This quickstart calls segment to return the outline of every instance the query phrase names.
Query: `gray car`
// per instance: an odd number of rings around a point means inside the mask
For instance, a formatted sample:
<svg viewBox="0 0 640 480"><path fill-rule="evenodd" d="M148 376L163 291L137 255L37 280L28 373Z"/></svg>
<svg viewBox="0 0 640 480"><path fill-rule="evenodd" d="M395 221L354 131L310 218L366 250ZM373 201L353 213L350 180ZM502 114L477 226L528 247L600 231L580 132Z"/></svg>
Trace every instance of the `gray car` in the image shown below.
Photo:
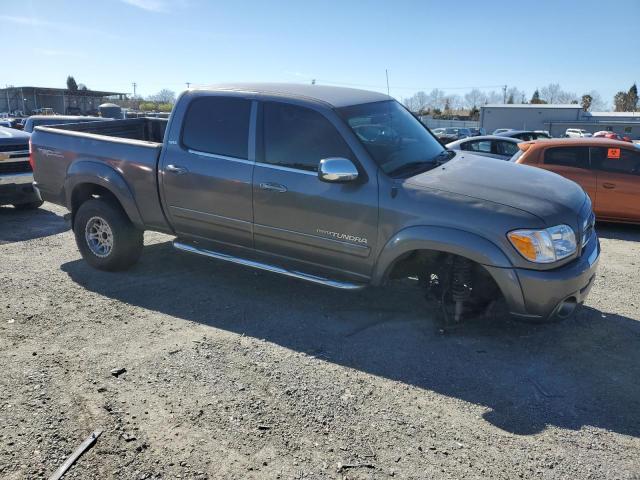
<svg viewBox="0 0 640 480"><path fill-rule="evenodd" d="M169 121L145 118L36 128L32 140L36 184L44 199L68 207L76 240L83 258L96 269L124 270L136 262L142 251L144 229L173 234L177 250L277 273L322 285L349 290L382 285L394 278L418 277L427 294L441 304L444 318L456 321L503 298L510 313L517 317L533 320L564 319L586 298L594 279L600 251L590 200L578 185L546 170L504 162L495 162L464 152L451 158L452 152L444 148L423 124L398 102L380 93L316 85L238 84L189 90L179 97Z"/></svg>
<svg viewBox="0 0 640 480"><path fill-rule="evenodd" d="M450 150L471 152L476 155L505 160L511 159L519 150L516 144L524 142L522 140L514 138L499 136L492 136L481 136L464 139L449 143L445 146Z"/></svg>

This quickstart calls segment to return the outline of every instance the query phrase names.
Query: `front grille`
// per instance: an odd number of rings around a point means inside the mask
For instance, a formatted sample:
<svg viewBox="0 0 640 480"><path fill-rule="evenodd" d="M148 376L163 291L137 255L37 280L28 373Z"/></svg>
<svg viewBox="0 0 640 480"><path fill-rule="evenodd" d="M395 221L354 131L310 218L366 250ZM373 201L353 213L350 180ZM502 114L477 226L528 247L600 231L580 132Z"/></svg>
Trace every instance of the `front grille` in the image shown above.
<svg viewBox="0 0 640 480"><path fill-rule="evenodd" d="M0 145L0 152L13 152L24 151L28 151L29 147L28 144L22 144L18 145Z"/></svg>
<svg viewBox="0 0 640 480"><path fill-rule="evenodd" d="M24 161L20 162L0 162L0 174L15 173L25 173L32 172L32 169L28 161Z"/></svg>
<svg viewBox="0 0 640 480"><path fill-rule="evenodd" d="M583 250L590 239L593 233L595 226L595 215L592 211L588 218L583 222L582 243Z"/></svg>

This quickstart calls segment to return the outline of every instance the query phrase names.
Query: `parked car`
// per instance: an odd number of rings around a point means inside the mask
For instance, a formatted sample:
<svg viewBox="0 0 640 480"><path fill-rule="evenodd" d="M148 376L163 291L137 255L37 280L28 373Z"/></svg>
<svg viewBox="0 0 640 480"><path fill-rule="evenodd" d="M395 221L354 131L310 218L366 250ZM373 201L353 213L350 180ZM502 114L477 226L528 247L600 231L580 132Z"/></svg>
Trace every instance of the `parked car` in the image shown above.
<svg viewBox="0 0 640 480"><path fill-rule="evenodd" d="M470 136L485 136L486 134L486 130L483 128L469 128L469 130L471 134Z"/></svg>
<svg viewBox="0 0 640 480"><path fill-rule="evenodd" d="M492 133L492 135L498 135L502 133L507 132L514 130L515 129L505 128L501 128L494 130Z"/></svg>
<svg viewBox="0 0 640 480"><path fill-rule="evenodd" d="M583 129L570 128L565 130L565 137L570 138L586 138L594 136L589 132Z"/></svg>
<svg viewBox="0 0 640 480"><path fill-rule="evenodd" d="M557 139L541 142L523 143L519 144L520 152L513 158L514 162L546 169L576 182L585 190L592 200L595 214L599 220L640 223L640 149L629 143L603 138Z"/></svg>
<svg viewBox="0 0 640 480"><path fill-rule="evenodd" d="M633 143L632 139L631 138L627 136L623 136L611 131L598 131L593 134L593 137L598 138L606 138L606 139L622 141L626 142Z"/></svg>
<svg viewBox="0 0 640 480"><path fill-rule="evenodd" d="M146 118L40 127L31 136L36 185L45 200L68 207L79 251L92 267L107 270L124 270L136 262L142 250L144 229L176 235L176 249L338 288L351 289L383 284L389 279L415 275L423 279L428 293L443 302L444 317L460 320L469 307L484 306L502 295L512 315L531 320L561 319L570 315L590 290L599 258L599 243L591 223L591 203L579 185L551 173L506 162L495 162L463 152L447 163L452 156L406 108L388 96L378 93L318 85L242 84L189 90L180 96L169 121Z"/></svg>
<svg viewBox="0 0 640 480"><path fill-rule="evenodd" d="M448 143L464 138L470 137L471 133L469 129L465 128L446 127L443 132L434 133L439 140L444 144Z"/></svg>
<svg viewBox="0 0 640 480"><path fill-rule="evenodd" d="M74 116L52 115L35 115L27 118L24 124L24 132L32 133L35 127L45 125L65 124L70 123L91 122L109 120L104 118L89 116Z"/></svg>
<svg viewBox="0 0 640 480"><path fill-rule="evenodd" d="M457 151L466 151L471 152L476 155L484 156L504 160L509 160L519 151L517 145L523 141L515 138L496 136L480 136L467 138L450 143L446 145L446 148Z"/></svg>
<svg viewBox="0 0 640 480"><path fill-rule="evenodd" d="M548 139L552 138L547 132L539 131L515 130L509 130L511 131L504 132L497 134L500 136L515 138L525 141L528 141L542 139Z"/></svg>
<svg viewBox="0 0 640 480"><path fill-rule="evenodd" d="M0 205L13 205L18 209L35 209L42 205L39 195L32 186L33 178L32 170L29 160L29 135L14 129L0 127Z"/></svg>

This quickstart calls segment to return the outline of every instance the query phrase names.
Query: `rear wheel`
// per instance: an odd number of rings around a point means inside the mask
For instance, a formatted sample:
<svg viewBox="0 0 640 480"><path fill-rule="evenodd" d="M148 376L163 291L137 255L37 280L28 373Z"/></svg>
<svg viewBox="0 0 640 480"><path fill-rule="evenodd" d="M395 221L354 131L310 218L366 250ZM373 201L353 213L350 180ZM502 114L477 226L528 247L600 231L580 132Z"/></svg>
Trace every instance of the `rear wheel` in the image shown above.
<svg viewBox="0 0 640 480"><path fill-rule="evenodd" d="M42 206L44 202L42 201L34 201L34 202L15 204L13 205L15 209L20 210L30 210L37 209L41 206Z"/></svg>
<svg viewBox="0 0 640 480"><path fill-rule="evenodd" d="M93 267L101 270L114 271L126 269L136 263L140 256L143 245L143 231L133 225L120 206L106 199L90 199L80 206L75 216L74 223L74 233L78 247L84 259Z"/></svg>

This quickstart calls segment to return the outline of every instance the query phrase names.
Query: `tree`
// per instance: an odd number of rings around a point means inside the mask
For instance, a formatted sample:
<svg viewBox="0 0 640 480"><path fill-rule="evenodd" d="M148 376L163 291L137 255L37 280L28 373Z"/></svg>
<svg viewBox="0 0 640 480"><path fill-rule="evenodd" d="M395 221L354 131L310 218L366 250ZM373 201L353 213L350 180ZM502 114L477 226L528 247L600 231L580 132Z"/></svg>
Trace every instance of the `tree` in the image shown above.
<svg viewBox="0 0 640 480"><path fill-rule="evenodd" d="M508 104L512 104L514 103L514 99L513 94L510 94L508 98L506 103Z"/></svg>
<svg viewBox="0 0 640 480"><path fill-rule="evenodd" d="M609 105L602 98L596 90L592 90L586 93L591 97L590 111L605 111L610 110Z"/></svg>
<svg viewBox="0 0 640 480"><path fill-rule="evenodd" d="M534 92L530 101L531 104L543 104L548 103L540 98L540 94L538 89L537 88Z"/></svg>
<svg viewBox="0 0 640 480"><path fill-rule="evenodd" d="M630 88L627 94L627 102L626 108L627 106L627 111L636 112L638 105L638 92L637 85L634 83Z"/></svg>
<svg viewBox="0 0 640 480"><path fill-rule="evenodd" d="M486 103L486 95L478 89L474 88L468 93L464 95L465 104L466 108L471 109L476 108Z"/></svg>
<svg viewBox="0 0 640 480"><path fill-rule="evenodd" d="M449 113L450 111L450 101L448 97L446 98L445 99L444 110L445 114Z"/></svg>
<svg viewBox="0 0 640 480"><path fill-rule="evenodd" d="M73 76L68 76L66 81L67 87L67 89L71 92L77 92L78 88L78 86Z"/></svg>
<svg viewBox="0 0 640 480"><path fill-rule="evenodd" d="M622 112L626 111L627 101L627 95L624 91L620 91L615 94L615 95L613 100L615 109L616 112Z"/></svg>
<svg viewBox="0 0 640 480"><path fill-rule="evenodd" d="M585 112L589 110L591 108L592 100L593 102L593 97L589 94L583 94L581 98L581 103L582 107Z"/></svg>
<svg viewBox="0 0 640 480"><path fill-rule="evenodd" d="M175 103L175 92L167 89L163 89L157 93L153 95L148 96L146 100L157 103L168 103L172 104Z"/></svg>

